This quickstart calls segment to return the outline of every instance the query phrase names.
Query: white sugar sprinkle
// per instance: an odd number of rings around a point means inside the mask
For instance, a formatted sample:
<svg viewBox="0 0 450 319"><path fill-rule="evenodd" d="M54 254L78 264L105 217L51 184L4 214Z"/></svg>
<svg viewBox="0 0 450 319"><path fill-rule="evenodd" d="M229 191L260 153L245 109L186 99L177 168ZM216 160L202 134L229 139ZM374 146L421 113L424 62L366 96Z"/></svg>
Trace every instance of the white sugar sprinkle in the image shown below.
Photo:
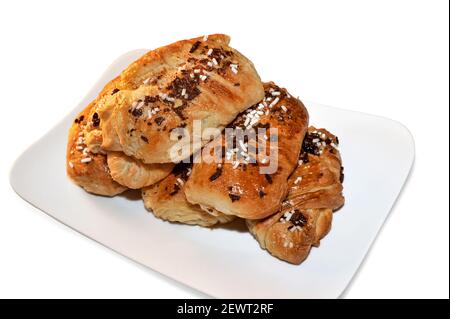
<svg viewBox="0 0 450 319"><path fill-rule="evenodd" d="M210 61L206 64L210 67L214 66L212 65L214 64Z"/></svg>
<svg viewBox="0 0 450 319"><path fill-rule="evenodd" d="M208 57L209 56L212 54L213 50L214 49L210 48L207 53Z"/></svg>
<svg viewBox="0 0 450 319"><path fill-rule="evenodd" d="M89 157L81 159L81 163L88 163L92 161L92 158Z"/></svg>
<svg viewBox="0 0 450 319"><path fill-rule="evenodd" d="M278 91L274 91L270 93L272 94L270 95L275 96L279 96L281 93Z"/></svg>
<svg viewBox="0 0 450 319"><path fill-rule="evenodd" d="M276 105L279 101L279 97L276 97L278 98L274 98L276 99L272 101L272 102L269 106L269 108L271 108Z"/></svg>
<svg viewBox="0 0 450 319"><path fill-rule="evenodd" d="M148 83L150 80L150 78L148 78L144 80L143 83L144 85L148 84Z"/></svg>
<svg viewBox="0 0 450 319"><path fill-rule="evenodd" d="M186 93L186 89L184 88L183 88L181 94L183 97Z"/></svg>
<svg viewBox="0 0 450 319"><path fill-rule="evenodd" d="M233 169L235 169L239 166L239 162L237 161L235 161L233 165Z"/></svg>
<svg viewBox="0 0 450 319"><path fill-rule="evenodd" d="M285 221L290 221L291 218L293 214L292 212L286 212L285 214L284 212L284 218L287 220Z"/></svg>
<svg viewBox="0 0 450 319"><path fill-rule="evenodd" d="M233 73L236 74L238 73L238 65L234 63L232 64L230 64L230 68Z"/></svg>
<svg viewBox="0 0 450 319"><path fill-rule="evenodd" d="M139 109L143 107L144 106L144 102L142 100L140 103L139 101L136 107L136 109Z"/></svg>
<svg viewBox="0 0 450 319"><path fill-rule="evenodd" d="M72 168L74 168L74 164L70 161L69 162L69 166Z"/></svg>
<svg viewBox="0 0 450 319"><path fill-rule="evenodd" d="M214 64L215 65L217 66L218 64L217 60L215 59L217 58L213 58L212 61Z"/></svg>
<svg viewBox="0 0 450 319"><path fill-rule="evenodd" d="M177 178L177 181L180 186L183 186L184 185L184 181L180 178Z"/></svg>
<svg viewBox="0 0 450 319"><path fill-rule="evenodd" d="M287 109L285 105L282 105L281 108L286 114L287 110Z"/></svg>
<svg viewBox="0 0 450 319"><path fill-rule="evenodd" d="M301 182L302 178L300 175L299 178L298 176L294 182L295 185L296 183L296 185Z"/></svg>
<svg viewBox="0 0 450 319"><path fill-rule="evenodd" d="M208 35L206 35L203 37L203 41L207 41L208 39Z"/></svg>

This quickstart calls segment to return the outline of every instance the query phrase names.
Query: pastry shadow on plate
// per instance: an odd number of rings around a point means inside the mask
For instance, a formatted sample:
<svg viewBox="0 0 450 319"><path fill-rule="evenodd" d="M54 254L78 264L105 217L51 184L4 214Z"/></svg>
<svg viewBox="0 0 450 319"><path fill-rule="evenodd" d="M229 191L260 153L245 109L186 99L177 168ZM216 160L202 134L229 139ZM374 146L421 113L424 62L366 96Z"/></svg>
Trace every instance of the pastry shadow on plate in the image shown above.
<svg viewBox="0 0 450 319"><path fill-rule="evenodd" d="M139 189L129 189L124 192L118 195L115 196L120 197L121 197L126 199L130 201L138 201L142 200L141 190Z"/></svg>
<svg viewBox="0 0 450 319"><path fill-rule="evenodd" d="M218 224L211 227L209 228L214 229L222 229L239 232L244 233L244 232L248 232L248 228L247 227L244 219L238 218L228 223L222 224Z"/></svg>

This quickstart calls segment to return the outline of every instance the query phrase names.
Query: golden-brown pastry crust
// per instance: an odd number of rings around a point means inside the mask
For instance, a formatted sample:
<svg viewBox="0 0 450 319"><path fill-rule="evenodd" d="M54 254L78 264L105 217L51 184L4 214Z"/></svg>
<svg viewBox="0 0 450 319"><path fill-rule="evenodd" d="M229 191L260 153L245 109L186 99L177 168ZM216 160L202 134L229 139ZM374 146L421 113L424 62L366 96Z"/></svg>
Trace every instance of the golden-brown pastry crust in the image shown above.
<svg viewBox="0 0 450 319"><path fill-rule="evenodd" d="M84 188L88 192L100 195L109 196L114 196L126 190L127 188L119 184L112 179L107 164L105 154L99 153L94 153L90 151L86 144L86 132L92 115L91 113L94 103L91 103L88 107L79 114L75 120L69 131L68 141L66 155L66 170L68 175L75 183Z"/></svg>
<svg viewBox="0 0 450 319"><path fill-rule="evenodd" d="M175 164L169 163L145 164L140 161L128 156L121 152L107 152L107 163L110 170L110 174L113 179L120 184L132 189L139 189L143 187L149 186L161 180L170 174Z"/></svg>
<svg viewBox="0 0 450 319"><path fill-rule="evenodd" d="M261 81L252 63L237 51L228 46L229 36L217 34L209 36L207 40L201 38L179 41L149 52L133 63L121 74L116 84L120 91L99 108L103 137L102 147L107 150L117 151L121 150L126 154L141 160L146 163L163 163L175 161L170 152L172 146L184 143L192 146L187 157L210 140L201 140L200 143L192 144L192 138L180 141L170 138L172 129L183 128L192 134L194 120L201 120L201 129L218 128L219 132L215 136L241 112L262 98L264 93Z"/></svg>
<svg viewBox="0 0 450 319"><path fill-rule="evenodd" d="M234 216L225 215L213 210L206 211L201 209L200 206L191 204L186 200L183 190L186 180L188 179L191 165L181 163L176 166L174 170L170 175L160 182L149 187L143 188L142 193L145 206L148 209L157 217L168 221L207 227L232 221Z"/></svg>
<svg viewBox="0 0 450 319"><path fill-rule="evenodd" d="M311 246L318 246L321 239L330 231L333 211L344 204L344 198L342 194L342 185L343 177L340 154L337 149L338 141L336 137L324 129L318 130L311 126L304 140L298 166L288 180L289 192L281 210L277 213L263 220L247 220L247 224L251 232L259 242L261 247L280 259L296 264L300 263L308 256Z"/></svg>
<svg viewBox="0 0 450 319"><path fill-rule="evenodd" d="M218 210L223 213L249 219L258 219L267 217L280 209L281 203L285 197L288 189L287 182L288 177L296 167L302 141L308 126L308 113L301 101L289 95L287 91L278 87L273 83L266 83L264 87L266 96L262 102L257 104L239 116L230 126L235 127L248 127L249 123L248 117L255 112L260 112L259 121L252 127L273 128L278 129L278 168L274 174L261 174L260 166L270 166L270 160L265 164L259 155L257 163L236 165L236 163L226 161L222 164L202 162L194 164L192 174L185 187L185 193L189 202ZM224 144L225 137L223 135L204 147L204 152ZM269 148L269 141L266 141L266 148Z"/></svg>
<svg viewBox="0 0 450 319"><path fill-rule="evenodd" d="M308 208L330 208L334 211L344 204L344 198L342 195L343 185L342 187L343 173L342 163L339 150L337 149L338 143L337 137L324 129L317 129L314 127L310 127L303 143L303 151L299 160L301 164L296 168L289 181L291 181L288 199L299 209ZM322 144L319 148L317 143ZM296 179L297 184L293 183Z"/></svg>

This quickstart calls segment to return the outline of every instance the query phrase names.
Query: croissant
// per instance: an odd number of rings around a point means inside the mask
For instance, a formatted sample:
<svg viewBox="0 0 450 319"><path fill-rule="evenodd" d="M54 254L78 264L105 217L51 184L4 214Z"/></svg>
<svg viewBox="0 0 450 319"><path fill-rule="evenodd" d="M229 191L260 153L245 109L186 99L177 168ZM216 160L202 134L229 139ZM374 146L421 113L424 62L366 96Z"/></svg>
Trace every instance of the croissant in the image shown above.
<svg viewBox="0 0 450 319"><path fill-rule="evenodd" d="M261 219L273 214L280 209L282 202L288 191L287 180L297 164L302 141L308 126L308 113L302 102L290 95L287 91L271 82L264 84L265 92L265 98L237 117L229 128L253 128L278 129L277 135L268 138L268 132L264 137L265 141L259 136L246 142L240 141L222 151L221 157L214 161L208 162L203 160L193 165L192 175L187 182L184 190L187 199L190 203L217 210L225 214L248 219ZM220 151L221 146L227 144L226 137L223 135L206 146L201 153L203 157L211 151L216 155L216 150ZM270 157L261 156L260 151L257 157L249 150L252 144L257 139L270 150ZM275 170L270 173L264 173L261 169L270 167L275 162ZM270 140L274 137L278 139L278 145L271 146ZM246 159L254 158L254 163ZM241 154L246 158L238 159Z"/></svg>
<svg viewBox="0 0 450 319"><path fill-rule="evenodd" d="M95 103L91 103L76 118L69 131L68 141L66 155L66 170L68 175L75 183L84 188L88 192L100 195L109 196L114 196L126 190L127 188L116 182L112 178L107 164L106 155L100 152L96 148L96 152L92 152L86 143L86 138L89 127L94 125L91 120L94 115L93 110Z"/></svg>
<svg viewBox="0 0 450 319"><path fill-rule="evenodd" d="M187 201L183 192L184 186L190 175L192 164L179 163L170 175L158 183L142 189L142 195L145 207L151 211L157 217L168 221L207 227L232 221L235 216L229 216L213 210L204 210L198 205L191 204Z"/></svg>
<svg viewBox="0 0 450 319"><path fill-rule="evenodd" d="M170 163L164 164L144 164L119 152L110 152L107 154L101 147L102 139L102 135L98 110L99 105L103 105L110 95L111 86L114 84L114 80L106 85L98 97L85 108L75 119L69 131L66 158L67 175L77 184L90 193L107 196L113 196L118 194L129 188L139 188L150 185L160 180L169 174L174 165Z"/></svg>
<svg viewBox="0 0 450 319"><path fill-rule="evenodd" d="M304 139L298 165L288 180L289 191L280 211L266 219L246 221L248 228L263 248L276 257L294 264L300 264L307 257L312 246L318 246L321 239L330 231L332 220L332 212L344 204L344 198L342 194L343 171L340 154L337 148L339 139L324 129L317 129L310 127Z"/></svg>
<svg viewBox="0 0 450 319"><path fill-rule="evenodd" d="M218 128L216 136L241 112L261 99L264 95L262 83L252 63L237 51L228 46L230 39L227 35L215 34L206 38L197 38L181 41L150 51L128 67L115 82L114 94L98 109L102 132L102 148L109 151L122 151L126 154L147 163L158 163L177 162L183 159L175 156L171 151L175 145L181 149L183 145L188 146L188 153L183 155L185 159L198 150L212 138L200 139L200 143L194 143L192 138L179 140L171 134L176 129L183 129L189 133L193 132L194 121L198 119L202 134L204 128Z"/></svg>

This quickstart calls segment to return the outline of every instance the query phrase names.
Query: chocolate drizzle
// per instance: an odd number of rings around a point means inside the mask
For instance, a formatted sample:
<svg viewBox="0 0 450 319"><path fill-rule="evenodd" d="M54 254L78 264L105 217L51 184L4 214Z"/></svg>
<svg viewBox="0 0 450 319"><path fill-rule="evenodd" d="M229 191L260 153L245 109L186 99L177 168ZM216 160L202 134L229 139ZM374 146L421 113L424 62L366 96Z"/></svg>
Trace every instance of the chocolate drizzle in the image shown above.
<svg viewBox="0 0 450 319"><path fill-rule="evenodd" d="M78 124L81 123L84 119L84 115L79 116L81 117L75 119L74 122Z"/></svg>
<svg viewBox="0 0 450 319"><path fill-rule="evenodd" d="M131 114L136 117L138 117L142 116L143 112L142 108L134 108L133 110L132 108Z"/></svg>
<svg viewBox="0 0 450 319"><path fill-rule="evenodd" d="M198 77L191 78L190 73L184 69L182 72L182 76L176 78L169 84L167 88L170 92L170 96L181 99L186 100L191 100L198 96L201 92L198 88L199 81Z"/></svg>
<svg viewBox="0 0 450 319"><path fill-rule="evenodd" d="M310 154L318 156L320 155L320 148L318 147L316 142L313 141L316 139L321 140L320 135L316 133L307 133L303 141L302 147L302 151L303 151Z"/></svg>
<svg viewBox="0 0 450 319"><path fill-rule="evenodd" d="M156 119L154 120L157 125L160 126L165 119L163 118L165 117L156 117L158 118L154 118Z"/></svg>
<svg viewBox="0 0 450 319"><path fill-rule="evenodd" d="M196 41L192 46L190 50L189 49L189 53L193 53L197 50L201 43L200 41Z"/></svg>
<svg viewBox="0 0 450 319"><path fill-rule="evenodd" d="M188 179L188 175L190 170L192 167L192 161L191 163L187 163L179 162L174 168L172 172L173 175L180 178L185 181Z"/></svg>
<svg viewBox="0 0 450 319"><path fill-rule="evenodd" d="M239 195L233 194L230 193L229 196L232 202L234 202L240 200L241 197Z"/></svg>
<svg viewBox="0 0 450 319"><path fill-rule="evenodd" d="M210 181L213 181L217 179L222 173L222 168L221 166L217 166L216 170L213 175L212 174L209 178Z"/></svg>
<svg viewBox="0 0 450 319"><path fill-rule="evenodd" d="M295 226L297 226L304 227L307 223L307 217L301 213L298 209L295 209L294 212L290 218L290 222Z"/></svg>
<svg viewBox="0 0 450 319"><path fill-rule="evenodd" d="M154 103L158 101L160 99L156 96L145 96L144 99L144 104L147 105L151 103Z"/></svg>
<svg viewBox="0 0 450 319"><path fill-rule="evenodd" d="M93 115L92 119L92 123L94 124L91 124L95 127L98 127L100 123L100 119L98 115L99 114L95 112Z"/></svg>

